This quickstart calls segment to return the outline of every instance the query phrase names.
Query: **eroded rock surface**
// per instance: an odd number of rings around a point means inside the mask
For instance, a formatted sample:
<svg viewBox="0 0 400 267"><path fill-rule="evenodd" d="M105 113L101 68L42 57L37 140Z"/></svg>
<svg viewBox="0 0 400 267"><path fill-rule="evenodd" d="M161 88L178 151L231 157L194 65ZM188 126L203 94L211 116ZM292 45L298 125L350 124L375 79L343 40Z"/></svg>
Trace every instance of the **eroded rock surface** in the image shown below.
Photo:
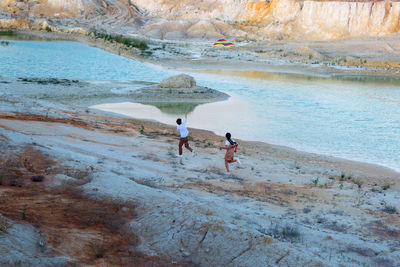
<svg viewBox="0 0 400 267"><path fill-rule="evenodd" d="M181 74L179 75L170 77L163 80L161 82L158 86L158 87L163 88L192 88L196 86L196 83L193 77L190 76L185 74Z"/></svg>
<svg viewBox="0 0 400 267"><path fill-rule="evenodd" d="M177 140L176 127L126 118L107 116L82 106L81 97L91 97L93 92L99 93L97 101L104 102L110 97L106 87L82 88L77 82L67 86L53 79L49 85L36 80L24 83L2 77L8 83L0 83L0 150L4 153L0 160L0 174L5 182L15 178L26 183L22 187L0 186L0 211L6 218L35 225L26 227L5 226L8 233L0 233L0 255L8 255L4 264L0 256L0 264L47 265L58 266L60 261L69 257L79 264L120 265L120 258L124 267L138 261L134 248L143 253L144 263L160 266L190 266L184 262L199 266L397 266L400 260L399 247L399 173L377 166L305 153L287 148L259 143L240 141L240 156L243 164L233 167L234 176L224 175L223 153L217 150L225 138L205 131L190 129L198 155L194 159L190 156L179 159L175 157ZM40 248L41 238L37 226L42 230L45 243L57 249L65 258L44 259ZM105 242L104 258L99 258L82 253L91 241ZM64 190L75 185L81 194L66 194L53 188L52 180ZM30 183L30 177L37 172L47 176L42 183ZM139 239L132 243L123 241L129 232ZM26 220L21 219L27 199L31 201L26 210ZM9 154L19 147L24 148L20 153ZM119 90L130 90L129 84ZM116 225L121 218L126 220ZM32 260L25 262L32 254Z"/></svg>
<svg viewBox="0 0 400 267"><path fill-rule="evenodd" d="M221 37L233 38L238 40L289 39L296 38L300 39L325 40L352 37L383 36L399 32L400 28L400 2L396 0L381 1L369 0L327 0L323 1L311 0L272 0L268 1L254 0L239 0L235 1L221 0L214 1L210 0L199 1L187 0L178 1L172 0L105 0L101 1L89 0L43 0L37 1L30 0L24 1L6 0L0 2L0 10L12 16L12 20L2 17L8 21L0 22L0 27L27 28L26 23L32 23L32 20L47 18L62 26L83 25L86 30L93 28L107 30L108 32L139 33L146 36L159 39L213 39Z"/></svg>

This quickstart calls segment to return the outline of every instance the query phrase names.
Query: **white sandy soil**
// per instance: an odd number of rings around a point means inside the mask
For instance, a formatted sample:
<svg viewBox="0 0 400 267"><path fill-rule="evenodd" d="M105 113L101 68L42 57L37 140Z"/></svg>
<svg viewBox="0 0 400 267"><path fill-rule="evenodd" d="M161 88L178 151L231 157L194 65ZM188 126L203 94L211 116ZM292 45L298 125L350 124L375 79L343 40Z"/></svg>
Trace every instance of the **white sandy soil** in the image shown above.
<svg viewBox="0 0 400 267"><path fill-rule="evenodd" d="M55 88L62 85L39 85L32 83L28 86L12 79L1 78L10 83L0 83L0 142L17 146L32 146L71 168L91 170L89 174L90 182L82 186L88 196L102 198L107 197L117 200L131 200L137 203L137 217L130 224L131 229L141 240L140 250L149 255L167 256L178 260L186 259L200 266L398 266L400 262L400 181L400 174L382 167L305 153L288 148L239 140L240 146L238 154L242 161L242 165L231 165L232 175L226 176L224 168L224 153L217 148L224 143L224 138L205 131L191 129L191 143L198 155L194 157L185 150L183 160L176 157L178 139L174 128L157 123L124 118L94 110L87 110L88 105L107 101L115 97L105 86L95 99L86 100L81 86L68 86L68 98ZM13 230L6 234L0 233L0 251L7 253L13 248L9 245L15 237ZM8 256L14 261L37 252L26 250L23 254ZM32 97L32 91L42 92ZM83 84L90 90L92 85ZM67 179L61 175L54 178Z"/></svg>

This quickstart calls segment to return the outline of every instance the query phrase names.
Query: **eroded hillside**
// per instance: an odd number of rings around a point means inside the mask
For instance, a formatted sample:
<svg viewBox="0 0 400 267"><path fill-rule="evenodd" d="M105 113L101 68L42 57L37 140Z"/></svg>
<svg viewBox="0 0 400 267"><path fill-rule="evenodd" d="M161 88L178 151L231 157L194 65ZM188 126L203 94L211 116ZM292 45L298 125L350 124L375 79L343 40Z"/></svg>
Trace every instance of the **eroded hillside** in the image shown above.
<svg viewBox="0 0 400 267"><path fill-rule="evenodd" d="M342 1L320 0L316 1L280 0L215 0L184 0L180 1L170 0L45 0L34 1L3 0L0 4L0 9L6 12L0 26L5 27L22 27L14 19L63 18L74 18L74 20L65 20L65 24L70 25L76 24L83 25L87 28L102 28L109 31L131 32L138 32L147 36L159 39L181 39L185 38L210 39L224 36L239 39L277 39L304 38L314 40L327 40L352 37L381 36L399 32L400 2L396 1L358 0Z"/></svg>

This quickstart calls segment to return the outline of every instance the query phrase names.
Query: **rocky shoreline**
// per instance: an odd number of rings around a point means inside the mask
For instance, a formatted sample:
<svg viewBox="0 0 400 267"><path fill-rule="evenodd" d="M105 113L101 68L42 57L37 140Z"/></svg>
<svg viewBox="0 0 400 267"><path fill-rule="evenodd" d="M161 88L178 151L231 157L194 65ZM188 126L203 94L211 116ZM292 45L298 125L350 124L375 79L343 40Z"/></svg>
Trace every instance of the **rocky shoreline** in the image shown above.
<svg viewBox="0 0 400 267"><path fill-rule="evenodd" d="M128 47L123 44L95 37L89 32L80 28L66 30L54 28L50 31L15 30L16 37L21 36L36 38L76 41L105 50L111 53L141 61L176 69L190 69L195 71L199 69L252 70L276 73L284 73L320 77L334 77L339 79L353 77L384 77L396 80L400 78L400 53L392 49L385 50L379 47L396 47L400 44L400 40L394 35L378 39L374 38L366 38L343 40L328 42L296 41L262 41L251 43L238 44L252 53L248 54L243 52L224 49L216 49L211 47L212 41L207 42L177 41L163 41L136 35L130 37L146 42L149 47L145 50L141 50L135 47ZM367 50L359 50L361 45Z"/></svg>
<svg viewBox="0 0 400 267"><path fill-rule="evenodd" d="M396 266L400 259L398 240L400 236L399 206L400 174L391 170L373 165L327 157L263 143L238 140L242 165L232 166L233 176L224 175L223 153L217 149L225 139L203 130L191 129L191 143L198 153L195 158L186 154L182 160L175 156L178 139L175 127L118 116L88 108L91 104L108 102L118 96L109 93L107 85L93 87L85 82L66 80L45 82L41 80L24 81L2 77L0 84L0 144L3 155L0 160L0 214L0 240L1 264L43 265L50 264L128 265L136 263L140 266L151 264L175 266L226 266L305 265L309 266L376 265ZM32 182L34 175L45 176L42 182ZM125 83L120 88L130 88ZM98 95L94 98L91 90Z"/></svg>
<svg viewBox="0 0 400 267"><path fill-rule="evenodd" d="M162 92L161 100L171 95L170 101L206 102L226 99L226 95L203 88L184 90L180 87L164 90L152 83L140 82L119 82L95 84L86 81L50 79L0 77L0 261L0 265L21 266L73 265L106 266L398 266L400 262L400 173L379 166L313 154L264 143L239 140L242 165L232 165L232 176L224 173L223 153L217 148L224 143L224 138L207 131L190 128L192 146L196 148L197 157L185 154L182 160L175 156L179 138L174 127L155 122L138 120L89 108L94 104L122 101L152 100ZM175 23L155 17L154 24L147 25L143 11L129 1L128 7L120 1L107 1L85 10L41 9L42 2L19 1L7 7L9 11L0 11L0 28L11 30L19 37L76 41L126 57L179 70L202 71L223 70L230 74L249 75L246 71L281 73L317 77L357 78L362 77L399 80L400 71L400 39L398 33L379 38L371 37L326 41L298 40L288 35L299 18L280 21L280 15L275 24L280 33L258 31L271 3L287 3L282 1L251 1L241 21L197 21L199 14L209 14L210 6L205 5L186 12L174 1L162 1L168 8L162 9L148 0L148 10L174 12L183 18ZM212 42L224 31L238 37L234 42L251 53L235 50L213 49ZM141 48L114 41L118 35L146 42ZM319 13L324 11L331 1L308 1L306 5L315 6ZM334 15L359 1L343 4L339 0L329 14ZM380 1L379 6L392 12L397 5ZM291 5L306 13L303 1L290 1ZM363 4L359 10L369 10L374 15L372 2ZM324 25L326 18L318 16L319 25ZM191 95L183 100L178 97L186 92ZM375 26L374 22L353 24ZM96 29L112 34L95 34ZM337 26L336 37L344 33ZM133 91L132 86L145 90Z"/></svg>
<svg viewBox="0 0 400 267"><path fill-rule="evenodd" d="M187 155L181 160L175 156L178 139L175 128L155 122L137 120L87 108L91 105L129 99L134 101L130 87L155 87L153 83L131 82L92 84L86 81L0 77L0 145L3 155L0 160L0 253L0 264L41 265L75 264L102 265L135 264L145 266L149 264L175 266L295 266L339 266L343 265L396 266L400 259L400 231L399 210L400 174L383 167L297 151L289 148L239 140L242 165L232 166L233 176L224 175L223 154L218 149L225 139L203 130L191 129L191 142L198 154L195 158ZM243 69L254 68L265 71L266 62L250 61L235 63L243 58L221 60L217 57L194 60L190 56L177 59L163 58L157 54L152 58L135 48L124 48L118 44L75 33L33 32L34 36L75 40L148 62L152 61L179 69L197 67L199 71L213 66ZM271 69L302 74L313 66L293 66L283 65ZM316 69L311 75L328 75L333 73ZM33 182L32 177L38 175L45 176L43 182ZM358 73L352 70L343 74Z"/></svg>

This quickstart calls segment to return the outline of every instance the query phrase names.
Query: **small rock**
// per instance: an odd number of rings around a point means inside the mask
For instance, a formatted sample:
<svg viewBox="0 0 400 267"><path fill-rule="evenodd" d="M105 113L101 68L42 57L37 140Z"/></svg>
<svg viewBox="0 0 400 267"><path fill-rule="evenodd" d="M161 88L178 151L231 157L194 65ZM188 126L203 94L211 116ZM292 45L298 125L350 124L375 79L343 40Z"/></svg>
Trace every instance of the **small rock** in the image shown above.
<svg viewBox="0 0 400 267"><path fill-rule="evenodd" d="M35 175L31 177L31 181L36 182L41 182L46 178L42 175Z"/></svg>
<svg viewBox="0 0 400 267"><path fill-rule="evenodd" d="M185 258L186 257L187 257L191 255L191 253L182 248L180 250Z"/></svg>
<svg viewBox="0 0 400 267"><path fill-rule="evenodd" d="M18 181L14 179L12 179L11 181L10 179L9 185L11 186L15 186L22 187L24 183L20 181Z"/></svg>
<svg viewBox="0 0 400 267"><path fill-rule="evenodd" d="M38 244L40 247L44 247L45 245L45 241L42 239L40 239L38 243Z"/></svg>

